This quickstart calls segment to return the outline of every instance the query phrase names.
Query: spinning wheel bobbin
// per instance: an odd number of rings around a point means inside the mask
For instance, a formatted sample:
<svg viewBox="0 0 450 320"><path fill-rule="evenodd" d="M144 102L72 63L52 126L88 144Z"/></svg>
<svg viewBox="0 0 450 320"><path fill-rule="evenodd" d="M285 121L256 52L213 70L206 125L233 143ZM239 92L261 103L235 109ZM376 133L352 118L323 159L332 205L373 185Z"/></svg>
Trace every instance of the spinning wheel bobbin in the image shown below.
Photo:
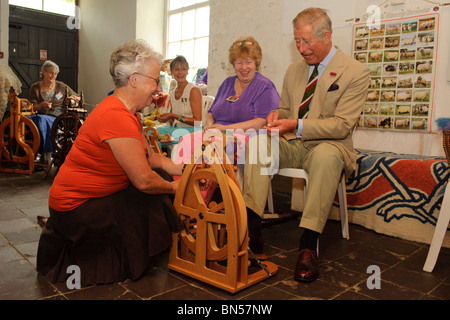
<svg viewBox="0 0 450 320"><path fill-rule="evenodd" d="M175 198L174 205L184 226L184 230L177 234L173 234L173 243L170 254L169 268L230 292L235 293L259 282L277 273L278 267L271 262L263 261L263 268L249 275L249 262L247 215L245 203L235 174L234 166L220 160L226 158L218 155L217 144L204 142L202 146L203 152L201 158L192 158L192 164L187 165L184 172ZM220 190L219 202L205 200L205 194L202 194L201 185L206 181ZM209 156L205 161L205 155Z"/></svg>

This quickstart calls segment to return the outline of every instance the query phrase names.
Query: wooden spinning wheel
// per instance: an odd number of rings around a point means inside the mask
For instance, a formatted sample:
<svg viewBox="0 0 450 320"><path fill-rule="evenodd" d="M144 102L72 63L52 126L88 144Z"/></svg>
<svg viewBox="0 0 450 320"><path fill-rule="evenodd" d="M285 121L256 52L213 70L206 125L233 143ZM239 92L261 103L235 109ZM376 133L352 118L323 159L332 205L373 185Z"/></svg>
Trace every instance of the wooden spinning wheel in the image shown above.
<svg viewBox="0 0 450 320"><path fill-rule="evenodd" d="M83 123L84 119L79 117L77 110L72 110L68 114L64 114L58 117L53 124L51 133L52 139L52 144L56 152L67 153L72 146L77 136L79 129Z"/></svg>
<svg viewBox="0 0 450 320"><path fill-rule="evenodd" d="M272 262L264 261L263 268L249 275L249 262L247 216L246 208L233 165L223 161L225 156L219 154L215 143L204 142L202 146L203 153L200 159L193 159L192 163L185 168L174 202L174 206L180 218L184 225L184 229L178 234L174 234L169 263L169 268L225 290L234 293L259 282L277 273L278 269ZM217 201L206 203L201 189L206 180L206 185L217 186L216 190L220 191Z"/></svg>
<svg viewBox="0 0 450 320"><path fill-rule="evenodd" d="M12 86L8 97L10 104L11 112L11 116L1 123L0 128L0 172L31 174L34 172L34 161L35 155L38 151L40 144L40 134L34 122L25 116L34 114L33 106L28 100L20 99Z"/></svg>
<svg viewBox="0 0 450 320"><path fill-rule="evenodd" d="M144 137L147 141L152 150L156 153L161 154L165 156L168 154L164 152L163 152L158 144L159 137L159 133L157 129L153 127L148 127L144 129Z"/></svg>
<svg viewBox="0 0 450 320"><path fill-rule="evenodd" d="M68 95L68 88L66 88L64 104L64 113L58 116L53 123L51 131L51 141L55 151L52 155L52 161L48 168L44 174L43 178L45 178L54 164L58 168L64 163L65 159L77 137L79 130L87 116L87 111L83 106L84 103L83 92L81 92L81 97L77 107L72 107L72 103Z"/></svg>
<svg viewBox="0 0 450 320"><path fill-rule="evenodd" d="M51 134L52 139L52 143L54 147L56 152L67 154L74 142L78 133L78 131L86 118L87 111L83 107L84 100L82 91L81 98L78 107L71 107L71 101L68 96L68 88L66 88L65 98L64 103L65 108L65 112L56 118L53 124Z"/></svg>

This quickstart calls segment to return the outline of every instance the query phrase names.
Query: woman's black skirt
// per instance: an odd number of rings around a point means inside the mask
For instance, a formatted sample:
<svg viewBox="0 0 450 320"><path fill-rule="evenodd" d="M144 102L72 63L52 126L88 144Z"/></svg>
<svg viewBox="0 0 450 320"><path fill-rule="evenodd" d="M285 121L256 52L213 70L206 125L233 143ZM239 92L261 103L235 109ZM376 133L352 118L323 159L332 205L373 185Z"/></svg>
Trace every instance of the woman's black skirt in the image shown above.
<svg viewBox="0 0 450 320"><path fill-rule="evenodd" d="M90 200L71 212L58 212L50 209L50 217L42 231L37 254L37 271L44 275L53 283L61 281L65 282L72 273L68 274L68 266L78 266L81 274L81 282L82 286L121 281L128 279L136 280L141 276L149 265L150 257L163 252L170 248L172 241L172 232L179 232L182 227L177 214L172 205L172 198L168 195L149 195L142 192L131 186L110 196Z"/></svg>

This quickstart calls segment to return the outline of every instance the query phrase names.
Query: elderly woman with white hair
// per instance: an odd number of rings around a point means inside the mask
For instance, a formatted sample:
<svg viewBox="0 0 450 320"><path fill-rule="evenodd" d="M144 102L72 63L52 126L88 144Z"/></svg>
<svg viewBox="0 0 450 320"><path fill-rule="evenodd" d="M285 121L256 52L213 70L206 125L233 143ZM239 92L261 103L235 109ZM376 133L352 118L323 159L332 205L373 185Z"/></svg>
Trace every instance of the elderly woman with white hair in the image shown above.
<svg viewBox="0 0 450 320"><path fill-rule="evenodd" d="M41 80L30 87L29 94L29 100L34 106L34 110L37 111L38 115L30 117L37 126L41 134L41 145L35 160L37 162L45 162L45 158L41 155L53 152L54 148L52 143L51 130L56 117L64 113L64 100L67 88L69 96L74 102L78 102L80 98L69 86L62 82L56 80L60 70L58 65L52 61L49 60L44 62L41 68Z"/></svg>
<svg viewBox="0 0 450 320"><path fill-rule="evenodd" d="M150 104L155 93L159 91L159 78L161 62L161 55L155 52L143 41L133 39L111 53L110 72L116 86L115 91L96 107L81 127L75 142L53 183L49 193L49 205L50 217L43 229L39 244L37 258L37 270L52 282L67 281L67 268L73 265L79 267L82 285L117 282L127 279L137 280L149 265L150 258L168 249L171 244L171 233L181 231L181 225L172 203L179 181L173 182L172 176L182 174L182 165L176 165L168 158L152 152L142 134L142 126L138 112Z"/></svg>
<svg viewBox="0 0 450 320"><path fill-rule="evenodd" d="M60 81L56 80L60 70L58 65L52 61L48 60L43 65L41 68L41 72L42 80L32 85L29 94L29 101L35 106L35 110L40 114L53 115L51 116L57 117L64 113L64 106L63 106L66 90L67 88L70 99L78 102L81 98L67 85Z"/></svg>

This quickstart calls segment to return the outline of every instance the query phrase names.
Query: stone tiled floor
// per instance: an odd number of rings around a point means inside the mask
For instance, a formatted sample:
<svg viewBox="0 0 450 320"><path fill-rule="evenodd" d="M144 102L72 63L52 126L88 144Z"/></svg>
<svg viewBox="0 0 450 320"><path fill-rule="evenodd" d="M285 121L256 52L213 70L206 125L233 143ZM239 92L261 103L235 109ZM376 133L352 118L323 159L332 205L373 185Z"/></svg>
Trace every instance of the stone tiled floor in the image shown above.
<svg viewBox="0 0 450 320"><path fill-rule="evenodd" d="M321 277L311 284L300 284L293 280L293 273L299 233L297 216L276 224L267 224L264 229L267 253L272 261L278 265L280 271L275 276L233 295L175 272L167 270L168 254L164 253L153 259L152 265L139 280L88 287L77 290L69 290L65 283L53 285L35 271L37 245L41 231L37 223L37 215L48 216L47 199L51 177L41 181L42 171L30 176L6 174L0 174L0 300L36 300L40 299L57 300L303 300L450 300L450 249L442 249L433 274L421 271L428 251L427 245L380 235L355 225L350 226L350 240L341 239L339 222L329 221L320 242ZM275 188L275 205L278 212L289 212L289 181L277 181ZM381 288L370 290L367 283L376 283L369 279L368 267L374 265L381 269Z"/></svg>

